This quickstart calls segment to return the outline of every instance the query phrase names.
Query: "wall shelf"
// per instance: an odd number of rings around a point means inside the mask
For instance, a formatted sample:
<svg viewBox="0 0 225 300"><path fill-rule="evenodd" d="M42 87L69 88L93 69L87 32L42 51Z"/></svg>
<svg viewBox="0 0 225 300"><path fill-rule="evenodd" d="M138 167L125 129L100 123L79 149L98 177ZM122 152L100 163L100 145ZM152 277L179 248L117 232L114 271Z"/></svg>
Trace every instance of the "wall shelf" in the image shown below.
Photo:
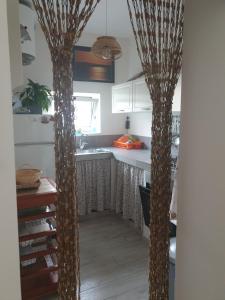
<svg viewBox="0 0 225 300"><path fill-rule="evenodd" d="M42 178L40 187L36 190L21 191L17 192L17 204L18 212L19 232L21 275L21 280L22 300L35 300L57 292L58 272L57 258L56 255L57 249L55 221L55 212L56 192L55 183L51 180L47 178ZM46 207L44 211L42 206Z"/></svg>

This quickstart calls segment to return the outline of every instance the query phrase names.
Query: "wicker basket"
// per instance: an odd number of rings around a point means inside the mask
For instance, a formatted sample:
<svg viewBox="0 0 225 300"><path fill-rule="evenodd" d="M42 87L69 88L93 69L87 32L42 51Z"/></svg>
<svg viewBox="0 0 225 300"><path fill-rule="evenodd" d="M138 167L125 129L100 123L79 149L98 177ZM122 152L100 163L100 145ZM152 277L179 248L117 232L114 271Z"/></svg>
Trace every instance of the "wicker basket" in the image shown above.
<svg viewBox="0 0 225 300"><path fill-rule="evenodd" d="M17 185L32 185L36 183L40 180L41 176L41 171L38 169L25 168L21 168L16 171L16 181Z"/></svg>

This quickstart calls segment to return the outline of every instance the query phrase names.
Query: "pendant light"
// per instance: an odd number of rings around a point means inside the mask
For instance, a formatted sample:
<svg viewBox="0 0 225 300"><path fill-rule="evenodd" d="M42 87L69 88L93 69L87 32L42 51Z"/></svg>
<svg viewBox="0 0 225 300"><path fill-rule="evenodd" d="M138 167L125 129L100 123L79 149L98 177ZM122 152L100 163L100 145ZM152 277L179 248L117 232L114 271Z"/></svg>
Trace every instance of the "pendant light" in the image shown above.
<svg viewBox="0 0 225 300"><path fill-rule="evenodd" d="M112 36L108 36L108 0L105 0L106 6L105 4L106 10L106 34L107 35L98 37L92 47L92 52L98 57L105 60L114 60L119 59L122 55L122 50L120 45L116 39L116 38Z"/></svg>

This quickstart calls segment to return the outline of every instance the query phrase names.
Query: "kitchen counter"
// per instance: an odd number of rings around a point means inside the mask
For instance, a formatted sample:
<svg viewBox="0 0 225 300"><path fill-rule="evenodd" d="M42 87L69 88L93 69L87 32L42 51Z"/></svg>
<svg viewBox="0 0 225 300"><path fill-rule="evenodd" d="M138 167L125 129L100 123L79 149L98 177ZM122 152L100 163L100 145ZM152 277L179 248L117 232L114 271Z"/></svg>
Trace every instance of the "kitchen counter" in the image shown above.
<svg viewBox="0 0 225 300"><path fill-rule="evenodd" d="M150 171L150 166L151 162L150 157L151 153L149 149L133 149L129 150L112 147L107 147L109 148L104 148L106 149L112 153L115 158L116 159L123 162L139 168L143 169L147 171Z"/></svg>
<svg viewBox="0 0 225 300"><path fill-rule="evenodd" d="M104 147L106 148L94 149L81 150L76 154L77 160L77 161L84 160L101 159L113 157L117 160L118 160L136 167L143 169L147 171L150 171L150 150L141 149L139 150L129 150L112 147Z"/></svg>
<svg viewBox="0 0 225 300"><path fill-rule="evenodd" d="M101 159L113 157L117 160L121 161L128 164L145 170L146 171L150 171L151 160L150 155L151 157L151 153L150 149L132 149L130 150L122 149L114 147L103 147L105 148L94 149L80 150L79 149L77 155L76 153L77 161L84 160ZM177 150L173 149L172 152L172 157L176 157L177 155Z"/></svg>
<svg viewBox="0 0 225 300"><path fill-rule="evenodd" d="M150 172L151 166L150 149L133 150L129 150L112 147L104 147L106 148L87 149L83 150L77 149L76 159L77 163L77 167L78 183L80 195L80 210L82 214L91 213L92 210L100 211L104 211L104 209L110 209L119 213L123 212L123 218L133 220L134 224L137 228L141 229L143 220L142 219L142 210L138 186L143 185L147 182L151 182L151 176ZM148 236L147 232L143 226L143 232L144 236ZM107 197L105 194L107 192Z"/></svg>

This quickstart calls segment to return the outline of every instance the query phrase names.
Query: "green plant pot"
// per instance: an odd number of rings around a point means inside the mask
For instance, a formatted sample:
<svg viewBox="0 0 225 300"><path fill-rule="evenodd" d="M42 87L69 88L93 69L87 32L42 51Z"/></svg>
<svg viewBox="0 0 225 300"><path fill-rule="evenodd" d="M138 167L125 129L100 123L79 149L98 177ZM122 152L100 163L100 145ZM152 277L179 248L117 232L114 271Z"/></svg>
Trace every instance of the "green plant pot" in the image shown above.
<svg viewBox="0 0 225 300"><path fill-rule="evenodd" d="M42 114L42 108L39 106L35 104L33 105L28 108L30 112L30 114Z"/></svg>

